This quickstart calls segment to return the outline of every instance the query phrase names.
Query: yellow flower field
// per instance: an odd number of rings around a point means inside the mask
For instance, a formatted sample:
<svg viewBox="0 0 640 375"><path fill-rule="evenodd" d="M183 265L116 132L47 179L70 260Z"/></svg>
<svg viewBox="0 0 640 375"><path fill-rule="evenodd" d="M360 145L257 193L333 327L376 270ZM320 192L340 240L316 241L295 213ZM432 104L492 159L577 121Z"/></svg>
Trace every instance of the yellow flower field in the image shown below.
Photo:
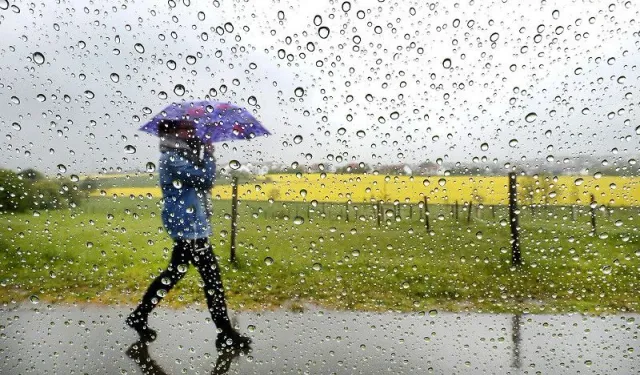
<svg viewBox="0 0 640 375"><path fill-rule="evenodd" d="M499 176L396 176L341 174L304 174L299 177L293 174L258 176L254 182L239 185L239 199L263 201L270 199L277 201L289 201L348 202L359 203L380 200L391 202L398 201L403 203L423 201L425 196L431 204L451 204L457 201L461 203L470 201L476 204L503 205L508 203L508 178ZM597 203L613 206L640 206L640 178L606 176L602 177L549 176L533 177L518 177L518 199L520 204L550 204L555 205L590 204L592 193ZM161 198L161 193L159 187L122 187L107 189L101 192L93 192L93 196L105 195L110 196L146 196L150 198ZM231 185L215 186L212 192L214 199L226 200L231 198Z"/></svg>

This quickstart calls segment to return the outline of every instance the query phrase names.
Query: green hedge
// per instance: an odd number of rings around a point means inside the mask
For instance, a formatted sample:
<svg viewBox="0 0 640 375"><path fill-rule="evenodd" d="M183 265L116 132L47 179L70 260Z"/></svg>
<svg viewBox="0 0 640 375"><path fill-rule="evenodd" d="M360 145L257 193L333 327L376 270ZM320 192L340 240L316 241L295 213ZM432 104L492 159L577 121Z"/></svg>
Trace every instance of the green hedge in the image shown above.
<svg viewBox="0 0 640 375"><path fill-rule="evenodd" d="M71 208L80 205L83 199L87 197L87 192L80 189L76 184L69 180L63 179L57 180L43 179L29 179L17 174L13 171L0 169L0 212L23 212L27 210L47 210Z"/></svg>

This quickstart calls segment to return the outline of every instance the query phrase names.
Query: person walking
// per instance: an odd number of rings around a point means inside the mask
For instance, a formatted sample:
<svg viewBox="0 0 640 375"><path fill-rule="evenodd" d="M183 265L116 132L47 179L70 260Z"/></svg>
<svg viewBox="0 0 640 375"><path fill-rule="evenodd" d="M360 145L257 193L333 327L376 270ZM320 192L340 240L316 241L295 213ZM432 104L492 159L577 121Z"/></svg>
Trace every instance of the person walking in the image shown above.
<svg viewBox="0 0 640 375"><path fill-rule="evenodd" d="M160 122L158 129L160 144L159 175L164 204L162 215L163 224L174 243L170 261L166 269L151 283L138 306L126 319L126 324L135 329L143 340L149 342L155 340L157 334L148 324L148 317L151 312L167 294L186 274L189 264L193 264L200 274L204 284L204 293L209 311L217 329L216 346L218 350L248 349L251 342L250 338L242 335L234 329L229 319L219 267L208 238L212 233L209 217L211 217L210 192L215 180L216 167L212 143L206 143L196 137L194 122L187 120L169 120Z"/></svg>

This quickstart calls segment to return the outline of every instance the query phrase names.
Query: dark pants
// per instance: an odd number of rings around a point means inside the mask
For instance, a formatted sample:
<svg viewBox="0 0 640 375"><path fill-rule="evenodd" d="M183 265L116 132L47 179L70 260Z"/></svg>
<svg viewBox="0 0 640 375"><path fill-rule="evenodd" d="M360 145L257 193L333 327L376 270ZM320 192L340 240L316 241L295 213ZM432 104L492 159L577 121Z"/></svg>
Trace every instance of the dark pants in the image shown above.
<svg viewBox="0 0 640 375"><path fill-rule="evenodd" d="M231 327L227 312L223 286L217 262L207 238L192 240L176 240L174 246L170 262L166 270L161 273L150 285L133 315L146 321L150 312L175 285L179 281L185 276L190 262L198 270L204 283L204 293L211 316L217 328L227 332Z"/></svg>

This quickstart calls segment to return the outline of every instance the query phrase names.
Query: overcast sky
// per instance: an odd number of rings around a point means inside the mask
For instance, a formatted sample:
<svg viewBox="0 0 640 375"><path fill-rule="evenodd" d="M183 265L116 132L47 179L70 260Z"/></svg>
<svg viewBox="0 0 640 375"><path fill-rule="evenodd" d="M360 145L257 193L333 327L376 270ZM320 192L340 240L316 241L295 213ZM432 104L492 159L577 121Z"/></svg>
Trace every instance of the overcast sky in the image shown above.
<svg viewBox="0 0 640 375"><path fill-rule="evenodd" d="M498 0L430 3L422 1L174 1L102 1L20 2L0 0L0 123L3 133L0 142L0 164L8 168L34 167L54 175L62 164L66 174L94 173L102 169L142 170L147 162L157 160L157 139L136 129L172 101L208 98L231 101L250 108L273 134L268 138L217 145L217 155L222 166L233 160L340 164L355 161L371 163L416 163L427 160L472 162L475 157L498 163L554 157L552 163L571 156L596 155L626 163L630 154L637 153L640 137L637 133L639 37L638 8L635 2L529 1ZM175 85L184 85L186 93L176 92ZM257 98L256 107L247 103L250 96ZM295 93L299 86L305 93L299 97ZM130 144L137 152L126 153Z"/></svg>

